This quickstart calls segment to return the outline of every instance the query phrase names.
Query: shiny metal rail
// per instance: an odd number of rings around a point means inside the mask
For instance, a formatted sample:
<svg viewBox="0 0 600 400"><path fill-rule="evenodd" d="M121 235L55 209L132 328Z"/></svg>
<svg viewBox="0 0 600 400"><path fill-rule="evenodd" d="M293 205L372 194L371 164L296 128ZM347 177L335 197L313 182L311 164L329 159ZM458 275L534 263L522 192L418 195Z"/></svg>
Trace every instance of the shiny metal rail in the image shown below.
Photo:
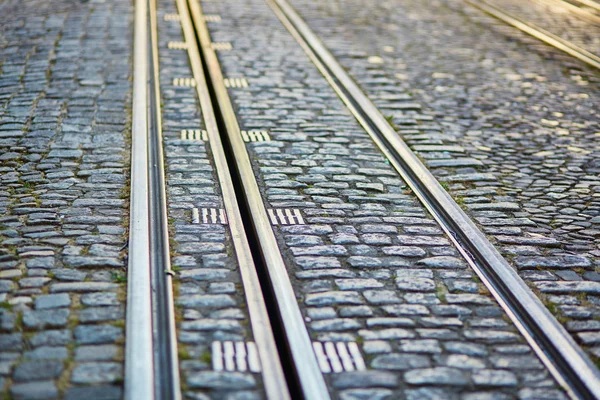
<svg viewBox="0 0 600 400"><path fill-rule="evenodd" d="M216 106L224 123L225 137L232 151L233 167L237 172L241 185L240 195L248 210L251 221L248 221L258 244L261 260L266 269L271 290L274 295L276 311L283 328L285 345L289 350L295 371L290 371L296 375L303 397L312 400L326 400L330 398L328 389L313 350L311 341L280 251L254 175L249 156L241 134L239 124L226 88L219 61L216 55L200 4L197 0L187 0L206 67L207 77L211 82ZM194 68L199 69L198 60L191 60ZM269 397L278 400L283 397Z"/></svg>
<svg viewBox="0 0 600 400"><path fill-rule="evenodd" d="M125 376L125 398L129 400L140 399L177 400L181 398L175 326L174 307L169 250L162 140L159 81L158 76L158 50L156 10L155 0L136 0L134 48L134 81L132 133L131 212L129 246Z"/></svg>
<svg viewBox="0 0 600 400"><path fill-rule="evenodd" d="M600 399L600 372L568 333L546 308L505 259L443 188L435 178L389 124L381 113L352 79L306 23L286 0L265 0L288 30L302 47L340 97L428 210L433 215L464 257L509 316L533 349L555 378L573 398Z"/></svg>
<svg viewBox="0 0 600 400"><path fill-rule="evenodd" d="M171 267L167 207L163 142L158 48L157 5L157 0L149 0L150 40L150 88L149 95L150 99L149 116L149 171L150 185L149 198L151 233L150 245L153 304L153 324L155 339L155 352L154 350L156 380L155 387L156 398L160 400L181 400L178 351L172 278L174 274Z"/></svg>
<svg viewBox="0 0 600 400"><path fill-rule="evenodd" d="M256 344L261 364L262 377L266 395L269 399L278 400L289 400L290 396L285 376L280 359L262 290L237 199L236 191L233 183L230 169L221 138L213 104L207 82L208 76L203 66L196 36L200 23L208 33L197 1L193 1L189 9L186 0L176 0L178 10L192 70L193 76L196 82L196 88L220 185L232 240L244 288L253 336ZM206 45L212 50L210 43L203 43L201 38L202 48ZM279 254L278 248L275 252Z"/></svg>
<svg viewBox="0 0 600 400"><path fill-rule="evenodd" d="M590 8L600 12L600 3L597 2L593 0L572 0L570 1Z"/></svg>
<svg viewBox="0 0 600 400"><path fill-rule="evenodd" d="M600 56L594 54L581 47L576 45L533 24L505 11L500 8L489 3L484 0L465 0L465 2L478 9L544 42L580 60L593 67L600 69Z"/></svg>
<svg viewBox="0 0 600 400"><path fill-rule="evenodd" d="M587 9L576 6L565 0L535 0L540 4L553 5L564 9L571 13L589 21L598 25L600 25L600 17ZM600 7L600 5L596 4L597 7Z"/></svg>
<svg viewBox="0 0 600 400"><path fill-rule="evenodd" d="M125 399L132 400L139 398L154 400L154 388L151 285L150 264L150 235L149 231L150 223L148 196L148 126L147 111L149 106L148 89L149 66L148 47L148 7L147 0L136 0L135 5L134 40L134 66L132 126L131 187L129 239L127 308L126 327L127 338L125 348Z"/></svg>

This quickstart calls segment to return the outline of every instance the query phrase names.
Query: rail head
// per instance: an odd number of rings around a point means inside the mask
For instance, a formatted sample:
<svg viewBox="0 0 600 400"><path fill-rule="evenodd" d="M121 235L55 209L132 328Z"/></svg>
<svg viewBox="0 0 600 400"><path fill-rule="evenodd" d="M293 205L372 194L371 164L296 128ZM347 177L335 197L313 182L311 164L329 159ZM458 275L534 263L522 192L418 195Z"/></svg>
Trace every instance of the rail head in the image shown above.
<svg viewBox="0 0 600 400"><path fill-rule="evenodd" d="M125 400L143 399L154 400L154 375L151 285L149 244L150 240L150 220L148 198L148 87L149 69L148 46L148 0L135 0L134 51L132 129L131 186L128 268L128 277L125 358Z"/></svg>

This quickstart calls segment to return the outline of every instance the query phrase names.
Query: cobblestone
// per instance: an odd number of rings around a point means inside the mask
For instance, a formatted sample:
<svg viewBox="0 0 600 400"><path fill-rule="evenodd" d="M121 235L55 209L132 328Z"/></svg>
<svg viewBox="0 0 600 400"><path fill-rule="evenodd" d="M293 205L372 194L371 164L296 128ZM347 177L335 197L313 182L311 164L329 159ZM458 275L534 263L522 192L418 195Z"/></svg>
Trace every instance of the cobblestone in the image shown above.
<svg viewBox="0 0 600 400"><path fill-rule="evenodd" d="M0 342L3 359L11 361L2 372L1 389L14 399L42 399L71 398L72 390L83 389L92 382L73 381L70 374L82 366L75 355L81 342L96 340L96 319L84 316L94 312L82 308L82 293L115 295L116 306L124 307L124 284L113 280L111 276L123 274L126 252L122 250L126 242L127 201L120 196L126 192L128 116L130 105L130 68L132 5L113 2L79 2L61 1L50 3L36 1L25 4L10 1L0 4L0 152L0 242L0 289L3 306L0 328L3 332ZM123 377L121 369L122 351L115 351L109 361L117 366L110 390L120 393ZM123 345L123 327L109 326L113 333L102 339L120 350ZM111 322L123 326L123 312L112 315ZM105 244L115 245L113 249L97 247ZM106 314L105 310L97 309L97 314Z"/></svg>

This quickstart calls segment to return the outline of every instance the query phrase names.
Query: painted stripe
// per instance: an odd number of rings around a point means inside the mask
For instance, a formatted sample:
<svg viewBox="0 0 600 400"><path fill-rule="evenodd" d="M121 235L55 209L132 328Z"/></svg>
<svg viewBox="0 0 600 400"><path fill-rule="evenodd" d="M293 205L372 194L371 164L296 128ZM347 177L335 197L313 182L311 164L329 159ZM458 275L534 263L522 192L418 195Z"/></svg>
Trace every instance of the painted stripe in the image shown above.
<svg viewBox="0 0 600 400"><path fill-rule="evenodd" d="M331 372L331 368L327 359L327 357L324 352L322 343L320 342L313 342L313 348L320 368L323 373L329 373Z"/></svg>
<svg viewBox="0 0 600 400"><path fill-rule="evenodd" d="M217 341L213 341L211 345L211 355L212 367L214 371L223 371L224 367L223 360L222 346L221 342Z"/></svg>

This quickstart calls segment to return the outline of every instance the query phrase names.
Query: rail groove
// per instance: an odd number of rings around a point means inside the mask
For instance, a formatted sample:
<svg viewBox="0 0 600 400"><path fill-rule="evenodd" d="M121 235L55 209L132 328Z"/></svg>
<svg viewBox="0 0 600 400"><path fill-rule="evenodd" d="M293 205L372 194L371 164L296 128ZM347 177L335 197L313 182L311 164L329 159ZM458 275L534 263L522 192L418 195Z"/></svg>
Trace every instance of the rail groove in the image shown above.
<svg viewBox="0 0 600 400"><path fill-rule="evenodd" d="M256 250L266 271L264 282L269 285L268 289L272 294L276 304L271 305L282 328L284 344L279 348L284 347L289 353L294 370L287 372L295 375L295 383L299 386L304 398L314 400L326 400L331 398L317 360L312 348L312 344L294 293L292 285L272 228L270 219L265 208L236 115L228 93L225 80L206 24L207 20L198 1L188 0L189 7L195 30L207 71L207 77L210 81L213 92L214 100L225 129L224 136L231 151L232 170L236 171L240 186L239 194L247 209L249 216L248 227L255 240ZM276 400L282 397L271 397Z"/></svg>
<svg viewBox="0 0 600 400"><path fill-rule="evenodd" d="M232 178L232 174L221 138L213 104L207 81L210 77L204 69L198 44L196 34L199 24L206 29L205 18L193 8L198 2L192 2L190 10L187 0L176 0L178 10L186 43L188 43L188 54L194 78L197 83L196 90L199 99L209 141L222 195L229 228L243 284L253 334L260 361L262 377L266 395L269 399L288 400L290 396L284 372L282 367L262 289L250 246ZM215 54L210 42L206 45Z"/></svg>
<svg viewBox="0 0 600 400"><path fill-rule="evenodd" d="M160 89L158 75L158 43L156 21L156 0L138 0L136 6L134 49L134 81L132 147L130 246L128 269L128 288L125 399L170 399L177 400L181 398L179 377L169 245L166 204L160 104Z"/></svg>
<svg viewBox="0 0 600 400"><path fill-rule="evenodd" d="M150 54L151 62L150 66L149 117L149 157L150 183L149 198L151 233L150 240L151 267L153 303L154 309L153 323L155 338L155 373L157 377L155 384L155 391L157 399L166 400L180 400L181 396L175 315L174 298L172 280L173 274L170 257L164 158L163 143L158 48L157 7L156 0L149 0L150 36Z"/></svg>
<svg viewBox="0 0 600 400"><path fill-rule="evenodd" d="M284 25L306 52L314 63L396 169L455 244L464 257L493 295L556 379L573 398L600 399L600 373L583 351L502 256L402 140L371 101L367 97L308 26L286 0L265 0Z"/></svg>

